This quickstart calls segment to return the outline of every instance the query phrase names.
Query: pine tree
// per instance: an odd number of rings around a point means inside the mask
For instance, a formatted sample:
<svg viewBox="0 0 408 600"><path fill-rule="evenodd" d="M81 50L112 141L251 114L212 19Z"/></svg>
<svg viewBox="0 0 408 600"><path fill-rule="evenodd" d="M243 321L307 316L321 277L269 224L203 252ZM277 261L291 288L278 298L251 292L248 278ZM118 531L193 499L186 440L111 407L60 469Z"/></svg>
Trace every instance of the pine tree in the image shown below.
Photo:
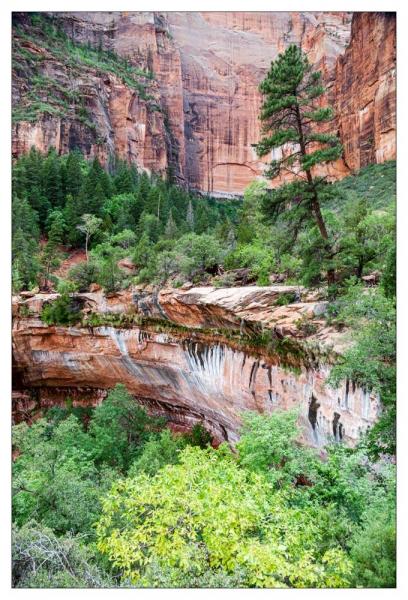
<svg viewBox="0 0 408 600"><path fill-rule="evenodd" d="M81 235L76 226L79 225L81 216L84 211L82 204L77 197L75 200L72 195L68 193L64 210L64 218L66 223L67 229L67 242L73 246L79 246L81 242Z"/></svg>
<svg viewBox="0 0 408 600"><path fill-rule="evenodd" d="M63 201L64 197L61 176L60 164L55 150L51 150L46 160L45 160L42 172L42 176L44 189L44 194L46 198L50 203L53 208L58 208L63 206Z"/></svg>
<svg viewBox="0 0 408 600"><path fill-rule="evenodd" d="M12 229L13 235L17 230L21 230L25 234L27 238L32 238L37 241L39 237L38 213L30 205L26 199L21 199L16 196L13 196L12 201Z"/></svg>
<svg viewBox="0 0 408 600"><path fill-rule="evenodd" d="M82 159L81 155L78 151L74 151L69 153L66 164L66 180L65 184L66 194L70 194L74 199L78 198L83 184L83 176L81 166L81 161Z"/></svg>
<svg viewBox="0 0 408 600"><path fill-rule="evenodd" d="M39 267L36 254L38 249L36 241L28 236L22 229L19 228L13 232L12 249L12 281L13 291L17 293L23 289L30 289L36 282Z"/></svg>
<svg viewBox="0 0 408 600"><path fill-rule="evenodd" d="M263 122L263 131L265 135L256 146L258 156L264 156L273 151L279 156L273 159L266 174L271 180L288 171L296 180L272 192L264 206L266 213L273 217L286 212L291 212L292 232L295 236L308 218L315 221L324 245L327 261L327 275L328 283L333 283L335 278L334 269L330 262L334 255L329 233L321 211L321 202L324 197L327 184L323 178L315 175L314 171L316 166L339 159L342 149L337 136L322 130L319 125L333 120L332 108L322 106L321 98L325 91L321 81L321 72L313 72L310 64L300 48L293 44L272 63L266 78L259 86L264 98L260 117Z"/></svg>
<svg viewBox="0 0 408 600"><path fill-rule="evenodd" d="M114 186L116 194L129 193L134 192L135 184L135 177L134 172L125 161L117 159L116 162L116 171L114 177Z"/></svg>
<svg viewBox="0 0 408 600"><path fill-rule="evenodd" d="M104 171L97 158L95 158L87 175L80 194L80 201L85 212L99 217L102 216L102 208L106 199L110 197L112 193L112 187L109 175Z"/></svg>
<svg viewBox="0 0 408 600"><path fill-rule="evenodd" d="M58 245L62 243L65 234L66 224L64 219L63 212L59 210L54 210L49 216L47 221L48 235L48 239L46 245L45 245L41 254L41 261L43 272L43 287L46 287L51 270L51 268L57 266L59 262L58 249Z"/></svg>

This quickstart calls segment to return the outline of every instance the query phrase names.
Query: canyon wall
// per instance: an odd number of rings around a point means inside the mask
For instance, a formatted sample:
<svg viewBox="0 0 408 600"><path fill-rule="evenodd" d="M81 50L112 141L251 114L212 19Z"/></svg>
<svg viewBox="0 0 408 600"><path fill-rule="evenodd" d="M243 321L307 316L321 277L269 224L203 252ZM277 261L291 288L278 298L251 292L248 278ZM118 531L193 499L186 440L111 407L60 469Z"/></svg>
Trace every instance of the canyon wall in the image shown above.
<svg viewBox="0 0 408 600"><path fill-rule="evenodd" d="M13 351L14 411L16 420L29 419L50 406L62 404L70 397L75 405L93 406L100 402L117 382L124 383L129 391L153 413L166 415L173 426L181 428L191 427L195 422L202 421L216 441L236 442L243 411L251 410L266 414L278 409L298 408L306 442L320 447L331 438L354 444L365 430L375 422L380 411L379 398L347 381L336 388L326 384L331 362L309 339L299 340L287 356L275 346L262 344L260 335L274 331L280 340L295 337L297 328L293 326L301 315L308 315L316 330L314 341L327 348L336 338L327 331L322 314L322 302L305 301L279 307L277 301L286 288L194 288L187 290L164 290L160 294L127 292L108 298L100 294L80 294L75 297L82 302L85 319L75 327L46 326L38 317L42 306L57 296L43 295L14 299ZM93 326L87 320L90 314L104 315L108 324ZM118 318L125 313L130 321ZM139 321L131 321L136 314ZM287 326L291 319L292 330ZM286 319L286 329L281 329Z"/></svg>
<svg viewBox="0 0 408 600"><path fill-rule="evenodd" d="M338 128L345 147L345 160L336 162L328 172L330 177L339 178L369 162L379 162L395 157L395 17L386 13L355 13L350 35L351 13L218 12L170 13L56 13L55 17L70 38L76 42L114 51L137 67L154 71L154 80L147 83L150 97L148 101L113 74L103 76L91 66L76 75L76 84L93 122L92 129L72 117L47 114L34 121L17 120L13 127L13 156L17 157L34 145L43 150L55 145L59 153L78 146L88 158L97 154L105 163L110 153L115 153L147 170L164 173L169 169L178 180L191 188L220 195L241 193L252 180L262 174L264 166L252 146L260 137L259 109L261 101L258 86L268 70L271 61L291 42L300 44L315 67L322 70L330 101L334 103L338 112ZM55 60L32 41L33 51L43 54L40 69L63 85L68 85L73 76L61 60ZM13 103L17 108L30 83L24 70L15 69L13 79Z"/></svg>
<svg viewBox="0 0 408 600"><path fill-rule="evenodd" d="M334 93L336 111L338 119L340 136L344 147L344 160L349 169L356 170L371 163L379 163L396 158L396 13L355 13L352 22L350 43L344 54L339 56L336 66Z"/></svg>

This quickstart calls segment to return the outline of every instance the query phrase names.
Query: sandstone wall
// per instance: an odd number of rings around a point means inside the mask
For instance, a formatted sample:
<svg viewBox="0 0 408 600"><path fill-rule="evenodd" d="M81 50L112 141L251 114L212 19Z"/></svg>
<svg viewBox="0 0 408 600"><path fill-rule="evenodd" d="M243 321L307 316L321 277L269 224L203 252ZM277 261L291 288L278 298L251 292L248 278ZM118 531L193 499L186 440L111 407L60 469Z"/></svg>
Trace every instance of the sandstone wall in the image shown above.
<svg viewBox="0 0 408 600"><path fill-rule="evenodd" d="M189 426L201 420L217 441L236 441L242 412L248 410L269 413L278 408L285 409L297 408L300 412L305 438L309 444L321 446L329 439L340 439L352 444L376 420L379 409L377 398L347 383L334 390L325 384L329 369L324 366L314 369L303 368L295 373L281 364L277 356L263 357L231 347L214 339L212 344L196 335L179 337L175 334L150 332L137 327L126 329L110 327L81 328L47 327L39 319L22 319L15 322L13 332L13 349L16 412L40 410L55 404L62 404L69 395L74 401L74 405L96 405L117 382L125 384L128 390L154 413L167 415L172 423L178 426Z"/></svg>
<svg viewBox="0 0 408 600"><path fill-rule="evenodd" d="M314 65L323 72L329 98L337 107L339 132L345 147L345 161L338 161L327 171L331 178L340 178L363 165L395 158L395 17L386 13L355 13L352 25L350 13L221 12L161 13L126 12L78 13L58 13L58 20L69 36L76 41L113 50L136 66L153 70L156 76L149 89L160 112L114 76L100 77L97 71L88 70L75 78L95 124L94 132L72 119L47 116L35 123L21 122L13 127L13 155L17 156L34 145L43 150L55 145L60 153L77 146L88 156L98 155L104 162L112 151L144 168L164 173L169 166L177 179L193 188L222 195L241 193L254 178L262 174L264 164L257 156L252 146L260 137L259 111L261 100L258 87L274 58L292 42L300 44ZM45 58L44 65L46 74L55 78L63 85L68 85L70 76L61 64ZM23 77L14 75L13 101L18 104L19 95L27 84Z"/></svg>
<svg viewBox="0 0 408 600"><path fill-rule="evenodd" d="M338 58L336 67L334 95L339 124L339 131L344 147L344 157L346 165L353 171L371 163L379 163L396 158L396 13L355 13L353 18L350 44L343 55Z"/></svg>
<svg viewBox="0 0 408 600"><path fill-rule="evenodd" d="M380 409L378 397L345 381L336 390L326 384L334 353L341 352L348 334L335 332L322 317L327 303L310 299L308 291L288 286L253 287L215 289L214 288L168 289L157 292L137 289L129 290L107 297L102 292L73 295L83 310L82 326L68 327L47 326L38 318L45 303L55 300L59 294L22 295L13 299L13 355L14 411L16 420L26 419L55 404L63 405L67 397L71 397L76 405L96 405L116 383L124 383L130 392L153 412L167 415L173 425L187 427L202 420L217 440L236 441L242 411L249 410L268 413L277 409L297 408L300 413L306 442L319 446L333 438L353 444L364 430L375 422ZM285 306L280 305L281 296L295 291L298 295L297 301ZM299 331L296 321L305 316L315 333ZM289 354L271 342L279 339L291 344ZM103 326L93 326L91 313L102 318ZM262 343L262 336L274 332L268 343Z"/></svg>

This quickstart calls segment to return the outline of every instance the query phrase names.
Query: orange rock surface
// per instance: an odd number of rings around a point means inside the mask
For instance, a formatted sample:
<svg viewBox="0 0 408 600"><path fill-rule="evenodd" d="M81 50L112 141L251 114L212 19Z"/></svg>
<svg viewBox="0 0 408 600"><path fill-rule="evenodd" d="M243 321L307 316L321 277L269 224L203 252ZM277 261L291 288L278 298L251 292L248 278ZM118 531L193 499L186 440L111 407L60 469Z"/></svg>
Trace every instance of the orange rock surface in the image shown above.
<svg viewBox="0 0 408 600"><path fill-rule="evenodd" d="M319 446L332 437L354 444L364 430L376 421L380 408L378 398L346 382L334 389L326 384L331 365L316 348L309 356L301 354L295 359L297 370L290 369L287 361L274 349L240 342L241 325L271 329L281 336L296 337L296 320L304 314L317 319L318 329L315 342L327 347L335 339L324 332L324 323L318 321L324 302L301 302L286 306L275 306L279 296L289 291L282 288L193 288L184 292L177 290L164 290L158 295L134 291L107 298L100 292L76 295L98 314L137 313L151 319L144 324L127 326L69 327L46 326L38 317L44 302L51 301L57 296L38 294L28 298L14 298L13 353L15 419L19 420L55 404L63 404L67 397L73 398L74 405L96 405L116 383L123 383L132 394L152 412L166 415L175 426L188 427L201 420L218 441L236 442L242 411L249 410L268 413L277 409L299 408L307 442ZM235 337L223 334L220 328L235 331ZM180 326L163 327L163 319Z"/></svg>
<svg viewBox="0 0 408 600"><path fill-rule="evenodd" d="M334 93L335 102L339 125L339 131L344 147L344 157L346 165L354 171L370 163L379 163L396 158L396 13L355 13L352 24L350 44L343 55L337 59Z"/></svg>
<svg viewBox="0 0 408 600"><path fill-rule="evenodd" d="M18 121L13 128L13 156L18 156L34 145L43 151L54 145L61 153L78 146L86 156L98 156L106 163L110 154L115 153L145 169L164 174L169 166L177 178L192 188L221 195L241 193L254 178L261 175L264 167L252 146L260 137L259 107L262 100L257 87L268 70L271 60L291 42L301 44L313 65L323 71L329 98L337 107L339 132L345 147L345 162L339 160L327 171L331 178L339 178L369 162L380 162L395 157L395 18L385 13L356 13L351 24L351 13L220 12L164 13L58 13L58 21L75 41L114 50L138 67L152 69L155 77L148 90L155 102L147 102L114 75L102 77L97 70L87 69L76 82L96 129L92 133L83 123L67 118L44 116L37 122ZM44 60L47 76L53 77L63 85L69 85L69 74L59 62ZM28 83L14 73L14 102L18 104L19 92ZM40 47L35 52L46 54Z"/></svg>

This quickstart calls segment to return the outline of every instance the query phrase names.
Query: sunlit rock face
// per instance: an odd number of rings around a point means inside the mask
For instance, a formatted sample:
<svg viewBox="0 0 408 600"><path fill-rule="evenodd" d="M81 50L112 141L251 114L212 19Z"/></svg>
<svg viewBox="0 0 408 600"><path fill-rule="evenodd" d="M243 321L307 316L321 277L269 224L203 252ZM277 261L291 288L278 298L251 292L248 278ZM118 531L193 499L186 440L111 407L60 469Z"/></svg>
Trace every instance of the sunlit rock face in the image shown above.
<svg viewBox="0 0 408 600"><path fill-rule="evenodd" d="M34 146L44 151L54 145L61 154L76 146L88 157L97 156L106 164L113 153L147 170L164 174L169 167L179 181L195 189L221 195L242 193L246 186L263 172L264 163L257 157L253 146L260 138L259 112L261 101L258 85L265 76L271 61L292 42L302 46L315 68L322 70L329 100L336 107L338 118L335 124L345 148L345 161L339 160L324 171L332 178L339 178L370 162L380 162L395 157L395 18L384 13L356 13L351 28L351 13L220 12L164 13L134 12L58 13L58 19L68 35L76 41L113 50L140 68L153 70L156 78L148 85L152 101L148 103L113 74L102 77L97 69L87 68L75 80L95 127L93 131L74 119L44 116L37 122L18 122L13 127L13 155L17 157ZM55 79L62 86L70 86L70 75L61 63L50 59L44 49L36 46L35 51L43 55L44 74ZM18 103L19 95L27 84L22 75L13 75L13 102Z"/></svg>
<svg viewBox="0 0 408 600"><path fill-rule="evenodd" d="M339 131L344 147L345 162L350 169L356 170L371 163L378 163L396 158L396 13L373 13L355 13L353 17L350 43L344 54L338 57L336 68L334 96L339 125Z"/></svg>
<svg viewBox="0 0 408 600"><path fill-rule="evenodd" d="M261 298L255 287L251 298L247 287L239 296L237 288L225 293L217 301L209 299L212 292L203 288L201 302L197 299L199 287L186 293L185 305L195 306L193 312L185 311L191 328L193 314L195 318L194 329L185 328L158 331L152 326L132 326L126 329L112 326L88 327L57 327L44 325L35 313L42 309L38 295L23 301L34 316L21 318L19 311L22 301L15 301L15 317L13 329L13 353L16 420L27 418L50 406L63 403L67 397L73 398L74 405L97 405L116 383L123 383L131 393L153 413L166 415L174 427L188 427L201 420L218 442L224 440L234 443L237 439L242 411L251 410L266 414L278 409L298 408L304 428L304 438L310 444L320 446L331 439L353 444L365 430L375 422L380 409L378 398L346 381L336 390L325 383L331 367L322 359L304 360L300 354L297 363L290 366L278 353L266 348L241 346L235 339L229 340L216 329L222 323L238 331L242 314L235 323L231 318L234 310L245 314L245 324L267 323L266 312L260 313L253 296L258 293L258 305ZM167 304L145 296L144 310L163 319L171 296L168 289L165 294ZM124 297L119 302L102 305L106 313L114 314ZM180 317L180 312L169 312L167 318L173 325ZM140 296L127 309L139 311ZM183 299L181 291L173 290L179 307ZM276 327L275 315L269 315L269 327ZM265 288L270 297L276 290ZM290 308L276 306L277 311ZM212 323L212 332L206 328ZM204 313L200 320L200 307ZM200 328L204 322L206 329Z"/></svg>

